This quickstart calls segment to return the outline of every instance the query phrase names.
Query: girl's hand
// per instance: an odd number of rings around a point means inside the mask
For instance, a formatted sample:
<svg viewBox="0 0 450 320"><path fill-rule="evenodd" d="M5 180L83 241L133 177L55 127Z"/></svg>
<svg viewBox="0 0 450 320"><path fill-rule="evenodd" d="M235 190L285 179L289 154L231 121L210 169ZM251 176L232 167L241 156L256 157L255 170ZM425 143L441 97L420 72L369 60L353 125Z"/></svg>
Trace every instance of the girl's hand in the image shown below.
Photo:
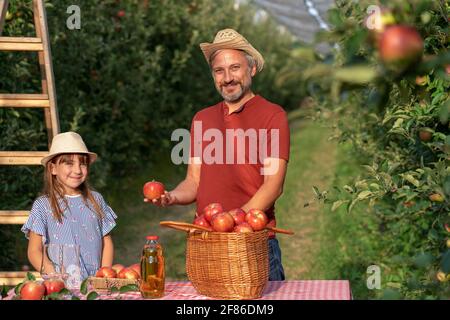
<svg viewBox="0 0 450 320"><path fill-rule="evenodd" d="M45 263L44 262L43 267L41 271L41 274L52 274L57 272L55 270L52 263Z"/></svg>
<svg viewBox="0 0 450 320"><path fill-rule="evenodd" d="M152 203L157 206L162 207L164 207L172 205L176 203L176 198L175 196L170 193L172 192L165 191L165 192L159 199L155 199L151 200L147 198L144 198L144 202L148 202Z"/></svg>

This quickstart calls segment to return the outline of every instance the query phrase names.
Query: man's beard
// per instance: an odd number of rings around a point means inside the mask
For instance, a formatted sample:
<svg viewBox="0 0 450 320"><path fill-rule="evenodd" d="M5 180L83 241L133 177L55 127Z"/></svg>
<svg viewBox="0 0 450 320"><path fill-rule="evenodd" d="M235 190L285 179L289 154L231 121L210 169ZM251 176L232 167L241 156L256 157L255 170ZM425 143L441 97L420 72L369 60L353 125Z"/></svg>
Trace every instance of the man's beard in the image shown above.
<svg viewBox="0 0 450 320"><path fill-rule="evenodd" d="M231 103L239 101L249 90L251 85L251 81L249 81L249 83L245 86L240 82L233 82L229 84L231 85L236 84L239 86L239 90L237 92L230 94L225 93L224 89L225 85L223 85L219 88L217 88L218 91L226 102L230 102Z"/></svg>

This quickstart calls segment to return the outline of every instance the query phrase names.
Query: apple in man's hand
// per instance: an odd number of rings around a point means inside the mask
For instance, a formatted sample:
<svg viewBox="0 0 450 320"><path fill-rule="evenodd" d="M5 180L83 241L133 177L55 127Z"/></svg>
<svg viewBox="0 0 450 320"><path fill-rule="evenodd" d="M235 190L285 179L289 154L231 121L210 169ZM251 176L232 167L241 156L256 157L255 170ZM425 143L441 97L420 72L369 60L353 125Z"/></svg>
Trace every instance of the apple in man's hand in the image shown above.
<svg viewBox="0 0 450 320"><path fill-rule="evenodd" d="M151 200L159 199L165 192L165 186L161 182L155 181L154 180L144 184L143 191L144 196L148 199Z"/></svg>

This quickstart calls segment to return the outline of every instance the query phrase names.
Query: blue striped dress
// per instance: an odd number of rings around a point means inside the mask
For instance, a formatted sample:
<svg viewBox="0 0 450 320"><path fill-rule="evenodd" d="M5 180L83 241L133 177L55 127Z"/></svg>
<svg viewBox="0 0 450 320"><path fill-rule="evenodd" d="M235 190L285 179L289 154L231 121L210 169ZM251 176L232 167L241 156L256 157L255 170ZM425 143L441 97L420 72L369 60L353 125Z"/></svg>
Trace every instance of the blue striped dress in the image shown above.
<svg viewBox="0 0 450 320"><path fill-rule="evenodd" d="M86 206L81 195L71 196L67 195L65 196L68 202L69 208L64 210L61 224L53 216L51 206L48 198L45 196L38 197L34 202L28 219L21 229L29 239L29 231L33 231L43 237L43 244L48 246L48 257L56 264L57 256L61 257L64 253L65 264L68 257L76 255L80 258L69 263L76 266L77 271L81 272L81 280L93 275L101 267L102 247L102 238L108 234L116 225L115 219L118 217L105 201L100 193L93 191L93 195L105 215L101 220L92 208ZM67 252L57 252L49 248L63 247ZM68 252L71 247L75 247L77 252ZM63 210L65 206L62 200L59 207Z"/></svg>

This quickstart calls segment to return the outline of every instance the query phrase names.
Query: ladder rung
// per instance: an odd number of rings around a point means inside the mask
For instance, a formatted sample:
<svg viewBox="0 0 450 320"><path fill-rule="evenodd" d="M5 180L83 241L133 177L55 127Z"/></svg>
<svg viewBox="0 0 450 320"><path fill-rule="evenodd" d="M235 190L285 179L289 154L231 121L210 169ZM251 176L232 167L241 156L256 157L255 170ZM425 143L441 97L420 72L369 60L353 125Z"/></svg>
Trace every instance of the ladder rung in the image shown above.
<svg viewBox="0 0 450 320"><path fill-rule="evenodd" d="M50 105L48 94L0 94L0 107L49 107Z"/></svg>
<svg viewBox="0 0 450 320"><path fill-rule="evenodd" d="M21 38L17 37L0 37L0 50L7 51L43 51L43 46L41 38L33 38L25 37Z"/></svg>
<svg viewBox="0 0 450 320"><path fill-rule="evenodd" d="M27 221L30 211L24 211L26 210L21 211L15 210L0 210L0 224L23 224Z"/></svg>
<svg viewBox="0 0 450 320"><path fill-rule="evenodd" d="M48 155L48 151L0 151L0 165L41 165L42 158Z"/></svg>
<svg viewBox="0 0 450 320"><path fill-rule="evenodd" d="M14 286L22 282L23 282L27 275L27 271L11 271L9 272L3 271L1 272L0 273L0 285L13 286ZM29 272L34 275L37 280L42 280L42 278L39 272L33 271L34 272Z"/></svg>

